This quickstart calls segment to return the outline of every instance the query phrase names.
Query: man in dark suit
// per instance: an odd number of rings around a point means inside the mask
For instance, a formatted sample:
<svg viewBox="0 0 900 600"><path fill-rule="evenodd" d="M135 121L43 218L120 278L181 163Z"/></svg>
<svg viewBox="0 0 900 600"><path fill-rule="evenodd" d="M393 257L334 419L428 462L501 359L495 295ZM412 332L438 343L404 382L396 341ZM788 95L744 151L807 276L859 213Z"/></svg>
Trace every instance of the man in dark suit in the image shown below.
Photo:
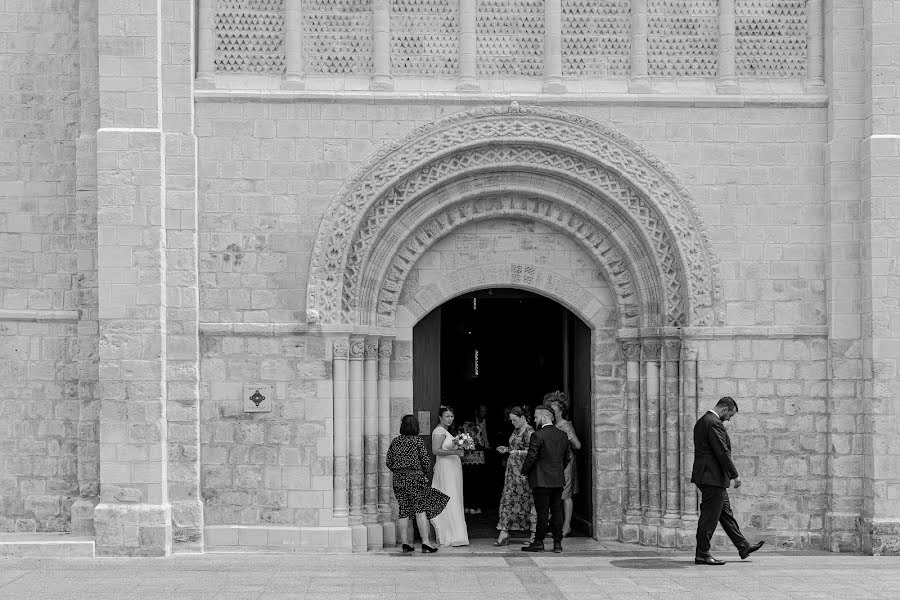
<svg viewBox="0 0 900 600"><path fill-rule="evenodd" d="M564 469L569 460L568 451L569 444L567 434L553 426L553 416L548 408L542 406L535 409L535 419L536 431L532 434L527 455L521 468L521 474L526 476L532 489L536 512L536 534L533 541L520 549L527 552L544 552L543 540L546 534L549 513L552 534L554 542L553 551L557 553L562 552L562 505L561 496L565 481Z"/></svg>
<svg viewBox="0 0 900 600"><path fill-rule="evenodd" d="M709 410L699 419L694 428L694 442L695 454L691 482L698 486L702 498L696 538L695 564L724 565L724 561L718 560L710 555L711 538L719 522L738 551L742 560L762 547L762 541L752 545L742 534L731 509L727 490L733 479L735 490L741 486L739 475L731 457L731 442L723 423L731 419L739 410L733 398L727 396L720 399L714 409Z"/></svg>

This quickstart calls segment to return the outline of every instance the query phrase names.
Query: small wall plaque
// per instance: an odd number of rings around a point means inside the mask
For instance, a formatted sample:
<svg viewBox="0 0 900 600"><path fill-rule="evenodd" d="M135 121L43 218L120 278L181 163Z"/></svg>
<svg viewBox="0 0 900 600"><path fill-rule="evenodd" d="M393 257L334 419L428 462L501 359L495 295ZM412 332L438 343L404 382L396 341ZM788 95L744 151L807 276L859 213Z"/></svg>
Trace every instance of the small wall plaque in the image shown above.
<svg viewBox="0 0 900 600"><path fill-rule="evenodd" d="M243 407L245 412L249 413L266 412L271 412L274 399L274 386L270 384L258 384L260 385L244 384L244 390Z"/></svg>

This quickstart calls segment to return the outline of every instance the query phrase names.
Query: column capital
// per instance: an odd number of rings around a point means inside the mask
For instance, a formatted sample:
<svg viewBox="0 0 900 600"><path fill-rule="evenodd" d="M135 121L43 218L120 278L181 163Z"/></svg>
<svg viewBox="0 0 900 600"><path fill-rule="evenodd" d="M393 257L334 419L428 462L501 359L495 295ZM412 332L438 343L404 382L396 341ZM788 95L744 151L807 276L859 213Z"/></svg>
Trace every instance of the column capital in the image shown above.
<svg viewBox="0 0 900 600"><path fill-rule="evenodd" d="M640 360L641 344L640 340L627 340L621 342L622 351L627 361L636 361Z"/></svg>
<svg viewBox="0 0 900 600"><path fill-rule="evenodd" d="M380 359L391 359L393 352L393 337L381 337L379 343L379 349L378 351Z"/></svg>
<svg viewBox="0 0 900 600"><path fill-rule="evenodd" d="M378 358L379 354L379 339L376 337L369 337L371 338L366 338L364 346L364 358L367 360L373 360Z"/></svg>
<svg viewBox="0 0 900 600"><path fill-rule="evenodd" d="M682 345L681 340L675 339L665 339L662 344L663 358L667 361L679 361L681 354L681 349Z"/></svg>
<svg viewBox="0 0 900 600"><path fill-rule="evenodd" d="M351 336L349 343L349 358L352 360L360 360L363 358L365 350L365 338L361 336Z"/></svg>
<svg viewBox="0 0 900 600"><path fill-rule="evenodd" d="M641 342L642 346L643 358L648 361L659 361L662 343L658 340L644 340Z"/></svg>
<svg viewBox="0 0 900 600"><path fill-rule="evenodd" d="M349 352L349 348L350 342L346 339L338 339L333 342L333 354L334 358L339 358L344 359L348 358Z"/></svg>

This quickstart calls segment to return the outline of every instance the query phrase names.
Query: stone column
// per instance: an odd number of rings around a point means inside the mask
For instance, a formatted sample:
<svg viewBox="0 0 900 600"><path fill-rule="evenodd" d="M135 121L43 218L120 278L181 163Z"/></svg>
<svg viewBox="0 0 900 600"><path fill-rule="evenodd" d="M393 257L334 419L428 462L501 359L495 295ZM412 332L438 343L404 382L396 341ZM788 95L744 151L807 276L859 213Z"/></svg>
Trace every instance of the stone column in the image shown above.
<svg viewBox="0 0 900 600"><path fill-rule="evenodd" d="M378 376L379 372L378 355L378 337L365 339L364 372L364 521L367 532L367 548L372 549L383 547L383 534L381 526L378 520L379 468L379 415Z"/></svg>
<svg viewBox="0 0 900 600"><path fill-rule="evenodd" d="M805 84L806 92L825 93L824 68L824 16L822 0L807 0L806 10L807 14L807 75Z"/></svg>
<svg viewBox="0 0 900 600"><path fill-rule="evenodd" d="M365 337L351 335L349 351L349 491L350 504L349 521L351 531L353 551L367 551L367 530L364 524L363 506L364 496L363 434L364 428L364 381L363 364Z"/></svg>
<svg viewBox="0 0 900 600"><path fill-rule="evenodd" d="M697 487L689 482L693 464L694 445L693 440L693 429L697 420L698 402L698 387L697 352L685 342L681 349L681 416L679 428L682 433L681 456L682 486L681 517L682 525L679 535L678 548L694 547L698 510Z"/></svg>
<svg viewBox="0 0 900 600"><path fill-rule="evenodd" d="M393 90L394 86L391 74L390 33L390 0L374 0L373 25L373 61L374 71L370 84L370 90Z"/></svg>
<svg viewBox="0 0 900 600"><path fill-rule="evenodd" d="M303 90L306 86L302 71L302 38L301 34L302 18L302 0L285 0L285 37L284 41L285 53L285 71L282 81L282 88Z"/></svg>
<svg viewBox="0 0 900 600"><path fill-rule="evenodd" d="M215 8L216 0L198 0L198 20L197 25L198 33L197 70L195 87L199 89L215 88L215 52L217 44L215 26Z"/></svg>
<svg viewBox="0 0 900 600"><path fill-rule="evenodd" d="M658 528L661 523L662 512L661 505L660 434L660 342L656 340L647 340L642 343L642 351L645 373L645 385L641 395L643 400L642 423L642 441L641 445L642 465L645 469L644 473L646 498L643 503L645 510L644 523L641 527L641 545L658 546Z"/></svg>
<svg viewBox="0 0 900 600"><path fill-rule="evenodd" d="M620 537L623 542L639 542L639 528L642 518L641 498L640 411L640 342L635 340L622 341L622 350L626 363L626 390L627 440L626 453L627 475L627 491L625 520Z"/></svg>
<svg viewBox="0 0 900 600"><path fill-rule="evenodd" d="M663 393L662 412L662 429L663 453L661 457L661 467L664 485L663 502L663 527L660 533L660 547L677 547L677 529L680 525L681 507L681 487L684 483L684 474L681 468L680 437L680 387L679 383L680 341L676 339L668 339L663 341L662 354L662 371L663 381L661 387Z"/></svg>
<svg viewBox="0 0 900 600"><path fill-rule="evenodd" d="M333 354L333 367L332 371L334 404L333 408L334 420L334 429L333 452L334 457L333 478L333 518L338 519L346 519L349 515L349 467L348 460L349 438L349 416L348 367L349 343L347 339L338 339L333 342L332 350Z"/></svg>
<svg viewBox="0 0 900 600"><path fill-rule="evenodd" d="M648 74L648 25L647 0L632 0L631 7L631 45L629 89L630 93L649 93L653 91Z"/></svg>
<svg viewBox="0 0 900 600"><path fill-rule="evenodd" d="M566 93L566 88L562 76L562 17L561 0L545 0L545 36L543 92L548 93Z"/></svg>
<svg viewBox="0 0 900 600"><path fill-rule="evenodd" d="M379 519L382 526L383 547L393 547L396 543L396 528L392 517L390 504L392 490L391 483L391 473L386 464L386 455L391 439L391 430L390 411L391 407L390 382L390 364L393 348L393 340L389 337L381 337L379 344L378 383L378 441L379 447L378 458L380 471L378 507Z"/></svg>
<svg viewBox="0 0 900 600"><path fill-rule="evenodd" d="M99 431L101 497L94 514L96 551L99 555L160 556L170 553L172 542L171 517L169 503L166 356L166 194L162 94L162 20L160 4L141 5L99 4L100 128L97 134L98 168L98 266L101 418ZM142 23L137 32L119 26L125 20ZM123 56L128 58L128 69L122 69ZM137 98L139 108L125 109L133 104Z"/></svg>
<svg viewBox="0 0 900 600"><path fill-rule="evenodd" d="M719 0L718 22L719 26L718 59L718 68L716 84L718 93L723 94L740 94L740 89L735 74L736 39L735 30L735 15L734 0Z"/></svg>
<svg viewBox="0 0 900 600"><path fill-rule="evenodd" d="M476 0L460 0L459 6L460 20L459 53L459 77L457 85L457 91L479 91L480 87L477 81L476 74Z"/></svg>

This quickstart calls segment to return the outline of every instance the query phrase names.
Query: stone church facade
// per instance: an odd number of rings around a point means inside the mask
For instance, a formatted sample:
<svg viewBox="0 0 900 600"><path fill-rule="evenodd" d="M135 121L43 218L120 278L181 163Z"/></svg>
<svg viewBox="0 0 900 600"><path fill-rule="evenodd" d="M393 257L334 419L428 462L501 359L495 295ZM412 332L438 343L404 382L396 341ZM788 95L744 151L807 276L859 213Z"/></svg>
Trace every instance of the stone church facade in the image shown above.
<svg viewBox="0 0 900 600"><path fill-rule="evenodd" d="M692 547L699 503L690 479L693 421L721 395L734 395L741 409L731 429L744 486L731 497L745 533L785 548L900 554L900 284L900 66L900 8L891 1L827 0L270 0L8 0L0 6L0 191L0 381L0 531L65 531L92 536L101 555L162 555L215 550L362 551L394 545L396 508L383 458L401 416L413 410L413 326L430 311L460 294L496 286L536 292L572 310L590 329L593 531L596 538L663 547Z"/></svg>

